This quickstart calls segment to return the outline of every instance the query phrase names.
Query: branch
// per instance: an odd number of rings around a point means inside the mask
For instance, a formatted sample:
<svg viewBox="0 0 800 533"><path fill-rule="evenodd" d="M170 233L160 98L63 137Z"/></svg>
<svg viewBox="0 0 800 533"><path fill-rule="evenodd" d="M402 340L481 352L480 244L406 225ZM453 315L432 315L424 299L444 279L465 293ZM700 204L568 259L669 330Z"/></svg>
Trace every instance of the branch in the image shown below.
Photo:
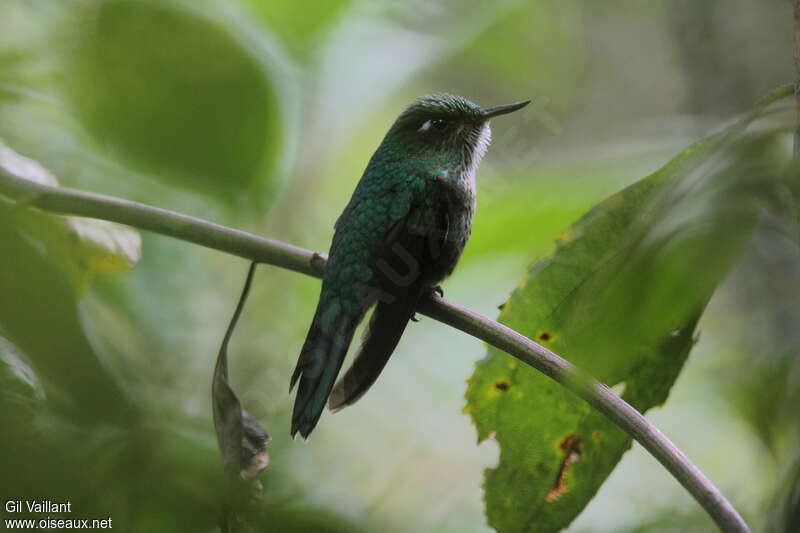
<svg viewBox="0 0 800 533"><path fill-rule="evenodd" d="M796 159L800 157L800 0L794 0L793 4L794 24L794 62L796 78L794 90L797 110L798 124L795 129L794 140L794 154Z"/></svg>
<svg viewBox="0 0 800 533"><path fill-rule="evenodd" d="M505 326L432 294L419 305L419 312L462 331L506 352L551 378L580 397L606 416L650 452L687 490L725 533L750 533L747 524L711 481L662 433L640 413L601 383L584 375L571 364L546 348ZM95 218L120 223L187 241L261 263L265 263L320 278L324 270L325 256L292 245L161 208L104 195L32 182L0 167L0 193L20 204L35 207L54 213Z"/></svg>

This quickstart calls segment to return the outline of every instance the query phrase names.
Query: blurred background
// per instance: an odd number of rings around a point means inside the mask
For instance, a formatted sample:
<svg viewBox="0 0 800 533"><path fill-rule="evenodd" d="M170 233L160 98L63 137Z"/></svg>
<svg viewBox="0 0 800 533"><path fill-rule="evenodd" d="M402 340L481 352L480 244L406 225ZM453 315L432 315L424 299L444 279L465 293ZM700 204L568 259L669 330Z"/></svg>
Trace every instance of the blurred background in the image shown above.
<svg viewBox="0 0 800 533"><path fill-rule="evenodd" d="M540 1L179 0L1 0L0 5L0 136L12 149L50 168L62 184L157 205L326 252L338 217L371 155L396 115L417 95L440 91L457 92L484 106L531 98L525 111L494 121L494 142L481 167L473 237L455 274L443 285L447 298L492 317L533 261L552 253L555 236L599 200L659 168L688 144L726 125L771 88L793 81L791 4L788 0ZM246 261L164 237L142 232L142 258L128 272L95 276L92 283L76 283L62 263L4 226L0 340L3 389L0 497L70 500L83 517L113 516L116 527L132 531L214 531L217 516L220 468L210 411L210 385L214 359L246 274ZM411 326L379 382L358 404L334 415L326 412L309 442L290 441L288 381L316 304L319 281L263 265L230 350L231 380L245 407L272 433L271 464L263 474L265 521L277 531L488 532L480 493L484 469L496 463L498 451L493 442L476 445L477 433L463 410L465 381L486 349L480 342L426 318ZM780 513L797 468L800 327L800 256L795 235L780 220L765 220L745 256L714 297L700 325L701 336L666 405L648 416L690 456L760 531ZM711 524L677 482L636 444L569 531L708 531Z"/></svg>

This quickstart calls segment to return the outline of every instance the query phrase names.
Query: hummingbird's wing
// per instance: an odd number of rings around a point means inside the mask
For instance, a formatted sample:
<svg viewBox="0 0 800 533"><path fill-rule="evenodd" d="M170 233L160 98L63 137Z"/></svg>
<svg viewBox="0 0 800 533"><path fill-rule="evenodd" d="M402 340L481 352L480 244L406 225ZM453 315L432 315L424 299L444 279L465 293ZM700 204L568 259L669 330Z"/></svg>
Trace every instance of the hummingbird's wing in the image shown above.
<svg viewBox="0 0 800 533"><path fill-rule="evenodd" d="M449 223L447 211L429 205L412 207L407 215L395 223L387 234L385 242L374 266L374 270L378 276L380 293L361 347L352 365L335 386L328 401L329 408L335 411L355 402L370 388L382 371L398 343L424 291L429 289L431 270L447 236Z"/></svg>
<svg viewBox="0 0 800 533"><path fill-rule="evenodd" d="M391 189L392 183L376 182L386 187L386 191L367 190L371 181L363 179L337 223L318 304L291 380L291 386L298 385L293 411L291 434L300 433L305 439L315 427L328 399L342 365L355 330L366 312L378 299L381 294L387 294L387 282L381 275L380 259L385 256L397 269L397 258L385 252L395 243L412 248L412 254L418 254L419 243L403 239L409 214L413 211L410 188ZM382 210L376 209L372 197L380 198L392 206Z"/></svg>
<svg viewBox="0 0 800 533"><path fill-rule="evenodd" d="M318 305L291 381L298 386L292 417L292 435L298 432L305 438L313 430L326 403L335 408L351 403L363 394L376 379L398 342L422 293L430 282L430 269L447 233L438 229L448 226L438 213L446 213L435 199L440 197L432 187L409 187L407 179L392 181L371 179L376 175L366 173L337 223ZM335 391L331 393L356 328L367 310L376 302L376 307L363 344L353 364Z"/></svg>

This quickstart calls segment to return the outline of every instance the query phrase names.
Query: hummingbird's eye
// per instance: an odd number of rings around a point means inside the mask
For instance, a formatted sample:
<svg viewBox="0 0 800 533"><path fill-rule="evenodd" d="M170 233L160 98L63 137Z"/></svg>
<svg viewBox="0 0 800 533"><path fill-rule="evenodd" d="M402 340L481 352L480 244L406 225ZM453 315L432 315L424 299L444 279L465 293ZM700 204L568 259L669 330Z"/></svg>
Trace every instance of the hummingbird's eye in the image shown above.
<svg viewBox="0 0 800 533"><path fill-rule="evenodd" d="M429 119L424 122L420 127L418 131L425 132L430 130L437 131L444 131L447 127L448 124L446 120L442 119Z"/></svg>

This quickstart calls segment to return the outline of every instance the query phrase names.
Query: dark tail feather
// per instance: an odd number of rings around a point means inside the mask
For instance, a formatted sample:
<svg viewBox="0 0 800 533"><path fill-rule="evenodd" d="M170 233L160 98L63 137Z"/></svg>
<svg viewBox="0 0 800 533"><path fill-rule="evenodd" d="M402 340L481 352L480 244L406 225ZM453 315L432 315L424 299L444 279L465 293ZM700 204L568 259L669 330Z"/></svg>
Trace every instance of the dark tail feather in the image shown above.
<svg viewBox="0 0 800 533"><path fill-rule="evenodd" d="M316 425L340 370L358 321L348 317L337 307L330 306L327 310L318 307L291 380L291 390L299 378L299 385L293 411L291 432L292 438L298 432L306 439Z"/></svg>
<svg viewBox="0 0 800 533"><path fill-rule="evenodd" d="M352 365L336 385L330 396L328 404L330 409L336 411L357 401L374 383L382 371L398 343L407 325L413 314L421 293L419 289L413 289L391 303L380 302L375 308L363 343Z"/></svg>

